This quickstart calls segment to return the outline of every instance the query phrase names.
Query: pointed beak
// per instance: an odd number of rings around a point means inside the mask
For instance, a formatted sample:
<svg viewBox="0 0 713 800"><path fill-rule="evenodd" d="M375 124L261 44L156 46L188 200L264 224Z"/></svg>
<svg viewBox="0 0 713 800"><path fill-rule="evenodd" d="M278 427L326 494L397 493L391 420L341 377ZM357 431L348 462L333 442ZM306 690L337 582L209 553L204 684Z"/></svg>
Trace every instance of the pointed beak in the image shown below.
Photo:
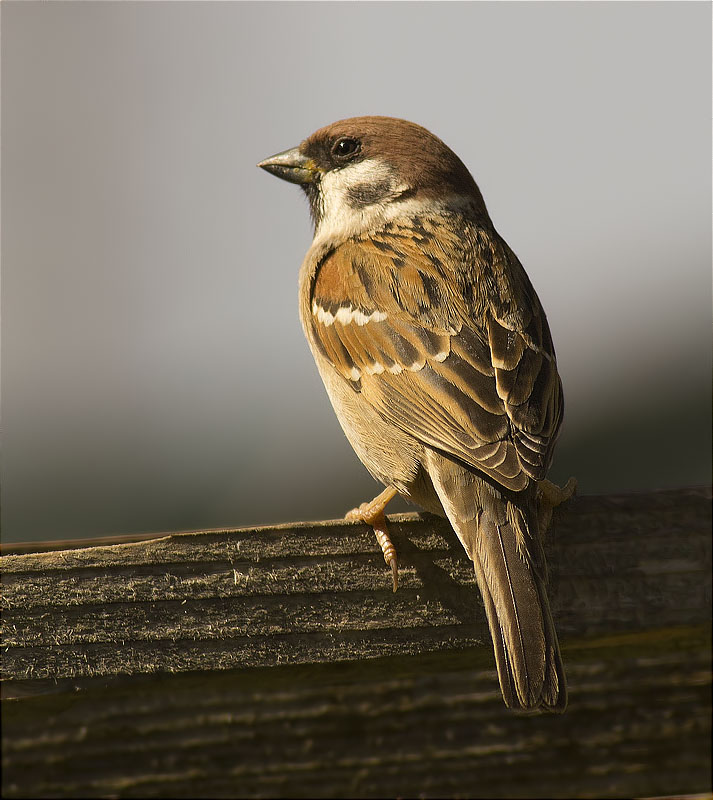
<svg viewBox="0 0 713 800"><path fill-rule="evenodd" d="M318 176L318 169L312 160L301 154L298 147L277 154L258 163L257 166L286 181L298 184L308 184L314 182Z"/></svg>

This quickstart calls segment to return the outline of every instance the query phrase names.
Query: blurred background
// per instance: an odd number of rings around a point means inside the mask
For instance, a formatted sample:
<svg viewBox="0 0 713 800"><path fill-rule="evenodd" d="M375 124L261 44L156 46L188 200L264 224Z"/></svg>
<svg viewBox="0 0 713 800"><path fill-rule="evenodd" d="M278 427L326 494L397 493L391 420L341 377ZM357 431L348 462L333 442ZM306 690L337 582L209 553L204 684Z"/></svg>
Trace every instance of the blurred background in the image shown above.
<svg viewBox="0 0 713 800"><path fill-rule="evenodd" d="M307 206L298 189L280 182L255 167L257 160L294 145L321 125L349 116L375 113L408 118L429 128L457 152L476 177L496 226L524 263L548 313L565 388L566 418L551 478L578 477L580 493L644 490L710 482L711 275L710 6L704 3L32 3L2 2L2 537L11 541L257 524L338 516L380 490L354 456L335 419L298 323L297 270L312 237Z"/></svg>

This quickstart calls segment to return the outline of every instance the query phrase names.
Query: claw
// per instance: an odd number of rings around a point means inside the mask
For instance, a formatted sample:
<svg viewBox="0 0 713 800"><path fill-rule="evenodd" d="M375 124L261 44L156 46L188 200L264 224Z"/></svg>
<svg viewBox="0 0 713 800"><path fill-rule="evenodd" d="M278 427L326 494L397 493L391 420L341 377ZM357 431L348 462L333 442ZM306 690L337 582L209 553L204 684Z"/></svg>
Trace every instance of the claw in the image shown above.
<svg viewBox="0 0 713 800"><path fill-rule="evenodd" d="M564 486L560 487L546 479L539 482L537 488L538 512L538 519L540 534L543 535L549 527L552 517L553 509L570 499L576 493L577 485L577 481L574 477L570 477Z"/></svg>
<svg viewBox="0 0 713 800"><path fill-rule="evenodd" d="M398 585L398 564L396 550L389 536L384 513L385 507L396 494L396 489L388 488L370 502L363 503L357 508L352 509L345 515L345 519L352 521L361 521L371 526L384 555L385 563L392 568L393 591L396 592Z"/></svg>
<svg viewBox="0 0 713 800"><path fill-rule="evenodd" d="M376 538L383 552L385 563L391 567L392 571L393 587L393 591L396 592L398 587L398 566L396 550L390 538L386 528L385 519L382 518L382 522L373 526Z"/></svg>

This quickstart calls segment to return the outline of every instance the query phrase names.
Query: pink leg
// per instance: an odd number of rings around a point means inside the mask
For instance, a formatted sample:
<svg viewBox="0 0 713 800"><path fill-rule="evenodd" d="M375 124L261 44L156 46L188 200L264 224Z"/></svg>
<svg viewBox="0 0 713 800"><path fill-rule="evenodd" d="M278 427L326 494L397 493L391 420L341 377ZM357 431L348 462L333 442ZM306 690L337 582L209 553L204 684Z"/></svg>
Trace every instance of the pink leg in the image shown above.
<svg viewBox="0 0 713 800"><path fill-rule="evenodd" d="M386 564L392 568L393 589L394 593L398 587L398 567L396 551L388 533L384 511L387 505L397 493L396 489L389 487L371 501L362 504L357 508L353 509L346 514L345 518L350 521L358 521L366 523L372 527L377 540L382 550Z"/></svg>

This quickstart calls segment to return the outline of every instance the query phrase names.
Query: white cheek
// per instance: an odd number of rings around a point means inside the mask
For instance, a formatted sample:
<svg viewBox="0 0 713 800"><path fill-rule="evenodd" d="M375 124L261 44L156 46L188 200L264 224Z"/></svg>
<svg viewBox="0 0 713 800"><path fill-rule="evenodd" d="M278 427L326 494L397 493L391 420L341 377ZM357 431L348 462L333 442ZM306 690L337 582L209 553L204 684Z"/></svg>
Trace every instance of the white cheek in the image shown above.
<svg viewBox="0 0 713 800"><path fill-rule="evenodd" d="M321 204L321 219L315 234L315 241L329 239L337 235L341 238L367 230L384 218L386 205L407 190L407 186L399 181L392 168L378 159L368 159L349 166L323 174L320 184ZM354 207L349 198L349 190L362 183L382 183L390 186L382 201L368 206Z"/></svg>
<svg viewBox="0 0 713 800"><path fill-rule="evenodd" d="M351 237L358 236L380 228L390 220L448 209L459 212L474 212L473 199L466 195L449 195L441 200L423 199L416 197L400 198L410 187L402 181L390 165L377 159L368 159L340 169L323 173L320 183L320 194L321 210L320 221L316 229L310 253L340 243ZM363 184L384 184L389 187L378 202L364 206L356 206L350 201L349 190Z"/></svg>

